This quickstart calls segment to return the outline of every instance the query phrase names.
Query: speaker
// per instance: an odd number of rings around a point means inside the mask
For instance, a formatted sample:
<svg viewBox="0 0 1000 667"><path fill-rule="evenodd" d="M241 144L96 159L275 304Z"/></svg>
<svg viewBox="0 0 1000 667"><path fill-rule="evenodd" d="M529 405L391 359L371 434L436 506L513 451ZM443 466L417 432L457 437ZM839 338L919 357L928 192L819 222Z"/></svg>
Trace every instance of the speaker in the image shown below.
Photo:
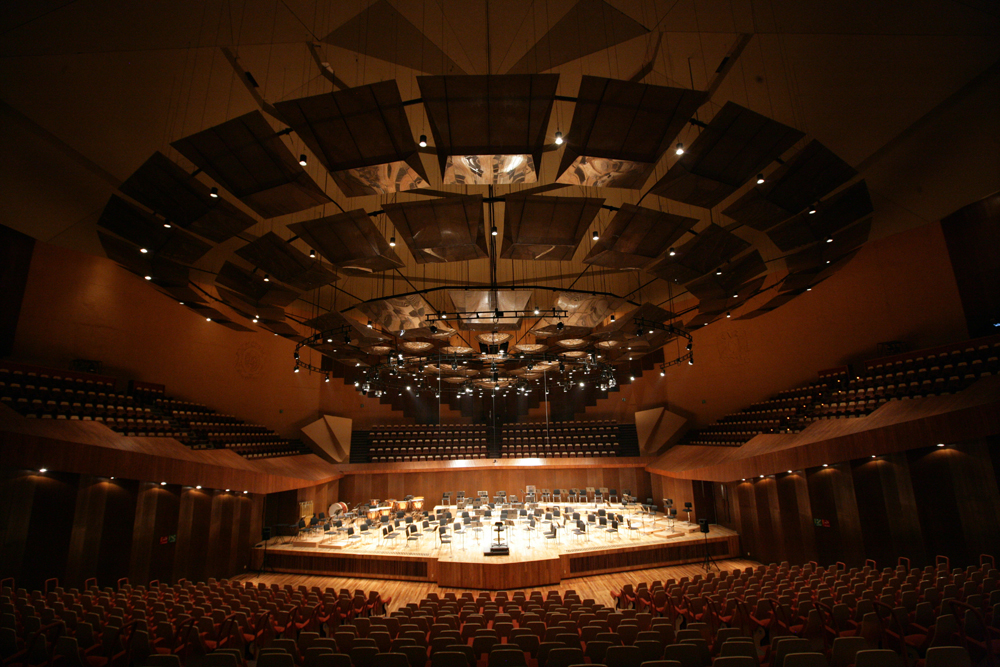
<svg viewBox="0 0 1000 667"><path fill-rule="evenodd" d="M705 533L709 533L709 523L707 519L698 519L699 529L700 527L700 532Z"/></svg>

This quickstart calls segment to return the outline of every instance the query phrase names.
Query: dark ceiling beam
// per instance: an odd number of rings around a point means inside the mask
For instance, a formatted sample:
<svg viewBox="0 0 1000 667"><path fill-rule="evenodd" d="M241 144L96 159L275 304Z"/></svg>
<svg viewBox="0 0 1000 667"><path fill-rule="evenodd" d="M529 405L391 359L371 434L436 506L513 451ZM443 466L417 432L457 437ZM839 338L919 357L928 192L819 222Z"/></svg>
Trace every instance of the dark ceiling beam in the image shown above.
<svg viewBox="0 0 1000 667"><path fill-rule="evenodd" d="M320 70L320 74L333 83L335 88L345 89L350 87L336 76L329 63L322 60L316 44L311 43L306 43L311 55Z"/></svg>

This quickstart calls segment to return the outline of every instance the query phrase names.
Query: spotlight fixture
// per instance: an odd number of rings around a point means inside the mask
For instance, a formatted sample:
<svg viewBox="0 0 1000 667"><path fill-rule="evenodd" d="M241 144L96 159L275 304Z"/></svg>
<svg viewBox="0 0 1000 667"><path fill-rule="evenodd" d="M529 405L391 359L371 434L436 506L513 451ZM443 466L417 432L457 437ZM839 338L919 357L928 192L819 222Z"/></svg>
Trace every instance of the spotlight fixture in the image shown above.
<svg viewBox="0 0 1000 667"><path fill-rule="evenodd" d="M325 383L329 383L330 382L330 378L328 374L325 377L324 381ZM354 384L357 386L357 383Z"/></svg>
<svg viewBox="0 0 1000 667"><path fill-rule="evenodd" d="M202 486L197 484L196 489L202 489Z"/></svg>
<svg viewBox="0 0 1000 667"><path fill-rule="evenodd" d="M437 327L433 325L432 324L429 328L429 332L433 335L437 333L438 331Z"/></svg>
<svg viewBox="0 0 1000 667"><path fill-rule="evenodd" d="M164 228L166 228L170 229L173 226L168 222L164 222L163 225Z"/></svg>
<svg viewBox="0 0 1000 667"><path fill-rule="evenodd" d="M731 318L731 313L729 312L727 312L726 315L727 318Z"/></svg>
<svg viewBox="0 0 1000 667"><path fill-rule="evenodd" d="M579 387L581 387L581 388L585 386L585 383L582 381L579 382Z"/></svg>
<svg viewBox="0 0 1000 667"><path fill-rule="evenodd" d="M668 255L672 257L676 255L676 250L672 247L671 247L668 252Z"/></svg>
<svg viewBox="0 0 1000 667"><path fill-rule="evenodd" d="M264 282L268 282L270 281L269 276L269 274L265 273L263 279Z"/></svg>
<svg viewBox="0 0 1000 667"><path fill-rule="evenodd" d="M599 240L599 234L597 230L594 230L592 234L592 240L596 241Z"/></svg>
<svg viewBox="0 0 1000 667"><path fill-rule="evenodd" d="M689 357L688 361L688 365L690 366L693 366L693 354Z"/></svg>
<svg viewBox="0 0 1000 667"><path fill-rule="evenodd" d="M832 236L828 236L826 239L826 243L832 243L833 241L833 240Z"/></svg>
<svg viewBox="0 0 1000 667"><path fill-rule="evenodd" d="M689 351L693 350L692 349L692 344L690 341L686 346L686 350Z"/></svg>
<svg viewBox="0 0 1000 667"><path fill-rule="evenodd" d="M558 321L560 322L557 322L556 327L557 331L561 331L564 329L564 325L562 321Z"/></svg>
<svg viewBox="0 0 1000 667"><path fill-rule="evenodd" d="M660 376L663 377L665 376L665 370L661 368L660 372Z"/></svg>
<svg viewBox="0 0 1000 667"><path fill-rule="evenodd" d="M207 322L211 322L212 321L211 317L206 317L206 320Z"/></svg>
<svg viewBox="0 0 1000 667"><path fill-rule="evenodd" d="M823 464L823 466L821 467L827 468L828 466L828 464Z"/></svg>
<svg viewBox="0 0 1000 667"><path fill-rule="evenodd" d="M498 231L496 226L495 225L491 227L491 235L495 237L496 236L498 235Z"/></svg>
<svg viewBox="0 0 1000 667"><path fill-rule="evenodd" d="M426 135L421 134L419 138L418 145L423 148L428 146L427 145L427 139Z"/></svg>
<svg viewBox="0 0 1000 667"><path fill-rule="evenodd" d="M257 319L259 318L255 317L252 319L252 323L257 324L259 320Z"/></svg>
<svg viewBox="0 0 1000 667"><path fill-rule="evenodd" d="M167 483L164 481L163 480L160 484L161 486L165 486Z"/></svg>
<svg viewBox="0 0 1000 667"><path fill-rule="evenodd" d="M765 181L765 179L762 173L758 173L756 182L759 186L759 184L763 184Z"/></svg>
<svg viewBox="0 0 1000 667"><path fill-rule="evenodd" d="M371 329L373 326L371 320L368 320L367 324L367 328Z"/></svg>
<svg viewBox="0 0 1000 667"><path fill-rule="evenodd" d="M630 376L630 381L635 381L635 376L633 375Z"/></svg>
<svg viewBox="0 0 1000 667"><path fill-rule="evenodd" d="M944 443L938 443L937 446L938 447L940 448L945 446Z"/></svg>
<svg viewBox="0 0 1000 667"><path fill-rule="evenodd" d="M613 323L616 321L616 317L615 314L611 314L610 317L610 322Z"/></svg>
<svg viewBox="0 0 1000 667"><path fill-rule="evenodd" d="M682 142L677 142L675 150L675 154L679 156L684 154L685 150L684 145Z"/></svg>
<svg viewBox="0 0 1000 667"><path fill-rule="evenodd" d="M389 242L390 247L395 247L396 243L395 237L393 236L391 236Z"/></svg>
<svg viewBox="0 0 1000 667"><path fill-rule="evenodd" d="M315 259L316 257L316 252L314 249L310 249L310 252L309 257Z"/></svg>
<svg viewBox="0 0 1000 667"><path fill-rule="evenodd" d="M540 313L540 311L538 307L536 305L534 308L534 315L539 315Z"/></svg>
<svg viewBox="0 0 1000 667"><path fill-rule="evenodd" d="M146 275L145 277L144 275L144 279L148 281L151 281L152 277L150 275Z"/></svg>
<svg viewBox="0 0 1000 667"><path fill-rule="evenodd" d="M722 271L723 270L719 269L716 272L717 277L722 275Z"/></svg>
<svg viewBox="0 0 1000 667"><path fill-rule="evenodd" d="M816 214L817 210L817 206L815 204L810 207L807 214L812 215Z"/></svg>
<svg viewBox="0 0 1000 667"><path fill-rule="evenodd" d="M141 248L140 251L142 254L146 254L148 253L148 249L144 248Z"/></svg>
<svg viewBox="0 0 1000 667"><path fill-rule="evenodd" d="M447 313L442 313L441 315L441 319L446 320L448 316L447 317Z"/></svg>
<svg viewBox="0 0 1000 667"><path fill-rule="evenodd" d="M560 130L555 133L555 144L558 145L562 145L563 143L563 136Z"/></svg>
<svg viewBox="0 0 1000 667"><path fill-rule="evenodd" d="M210 197L214 198L218 198L219 196L218 192L218 188L213 186L210 190Z"/></svg>
<svg viewBox="0 0 1000 667"><path fill-rule="evenodd" d="M307 158L305 154L300 154L299 159L299 163L302 167L307 165Z"/></svg>
<svg viewBox="0 0 1000 667"><path fill-rule="evenodd" d="M298 365L297 364L294 368L293 372L295 373L299 373L300 371L300 369Z"/></svg>
<svg viewBox="0 0 1000 667"><path fill-rule="evenodd" d="M40 468L39 471L41 473L45 473L47 472L47 468Z"/></svg>

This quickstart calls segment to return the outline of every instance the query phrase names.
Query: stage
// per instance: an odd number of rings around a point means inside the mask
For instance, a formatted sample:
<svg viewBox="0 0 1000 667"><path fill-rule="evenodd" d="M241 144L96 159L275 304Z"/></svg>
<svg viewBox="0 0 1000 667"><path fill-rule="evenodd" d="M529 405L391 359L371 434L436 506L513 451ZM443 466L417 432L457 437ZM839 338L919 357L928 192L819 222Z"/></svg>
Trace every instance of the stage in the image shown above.
<svg viewBox="0 0 1000 667"><path fill-rule="evenodd" d="M668 521L663 514L651 515L633 512L627 515L632 521L633 529L622 523L617 534L593 526L584 536L572 534L572 520L564 531L561 522L555 539L543 537L549 523L539 521L534 531L525 530L527 523L517 522L504 532L511 555L484 555L497 535L485 521L482 530L469 530L463 535L452 535L453 543L440 545L437 530L422 532L420 539L407 542L404 534L384 542L379 534L349 541L345 534L327 536L320 533L292 538L274 538L267 543L267 567L276 572L336 576L346 576L434 582L443 587L501 590L559 584L563 579L606 573L704 561L706 548L713 559L740 557L738 533L713 524L707 536L699 531L698 525L680 521ZM254 551L253 568L259 568L264 557L262 542ZM587 511L596 511L596 507L573 507L585 516Z"/></svg>

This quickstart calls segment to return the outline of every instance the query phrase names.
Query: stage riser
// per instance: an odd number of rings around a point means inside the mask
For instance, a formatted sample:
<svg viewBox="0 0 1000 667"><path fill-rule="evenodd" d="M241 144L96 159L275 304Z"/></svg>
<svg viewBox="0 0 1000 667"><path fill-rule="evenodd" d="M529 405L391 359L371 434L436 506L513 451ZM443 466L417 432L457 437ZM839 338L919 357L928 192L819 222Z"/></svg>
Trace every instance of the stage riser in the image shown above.
<svg viewBox="0 0 1000 667"><path fill-rule="evenodd" d="M629 547L626 539L621 547L579 554L563 553L556 558L544 557L534 560L483 562L459 562L429 557L390 558L359 553L315 554L298 554L290 549L269 549L268 564L275 572L434 582L443 587L464 588L480 590L505 590L555 585L566 579L607 573L699 562L704 559L705 541L691 540L666 545ZM713 559L739 557L741 540L737 534L712 538L708 539L708 550ZM255 567L259 567L262 550L258 549L254 552Z"/></svg>

